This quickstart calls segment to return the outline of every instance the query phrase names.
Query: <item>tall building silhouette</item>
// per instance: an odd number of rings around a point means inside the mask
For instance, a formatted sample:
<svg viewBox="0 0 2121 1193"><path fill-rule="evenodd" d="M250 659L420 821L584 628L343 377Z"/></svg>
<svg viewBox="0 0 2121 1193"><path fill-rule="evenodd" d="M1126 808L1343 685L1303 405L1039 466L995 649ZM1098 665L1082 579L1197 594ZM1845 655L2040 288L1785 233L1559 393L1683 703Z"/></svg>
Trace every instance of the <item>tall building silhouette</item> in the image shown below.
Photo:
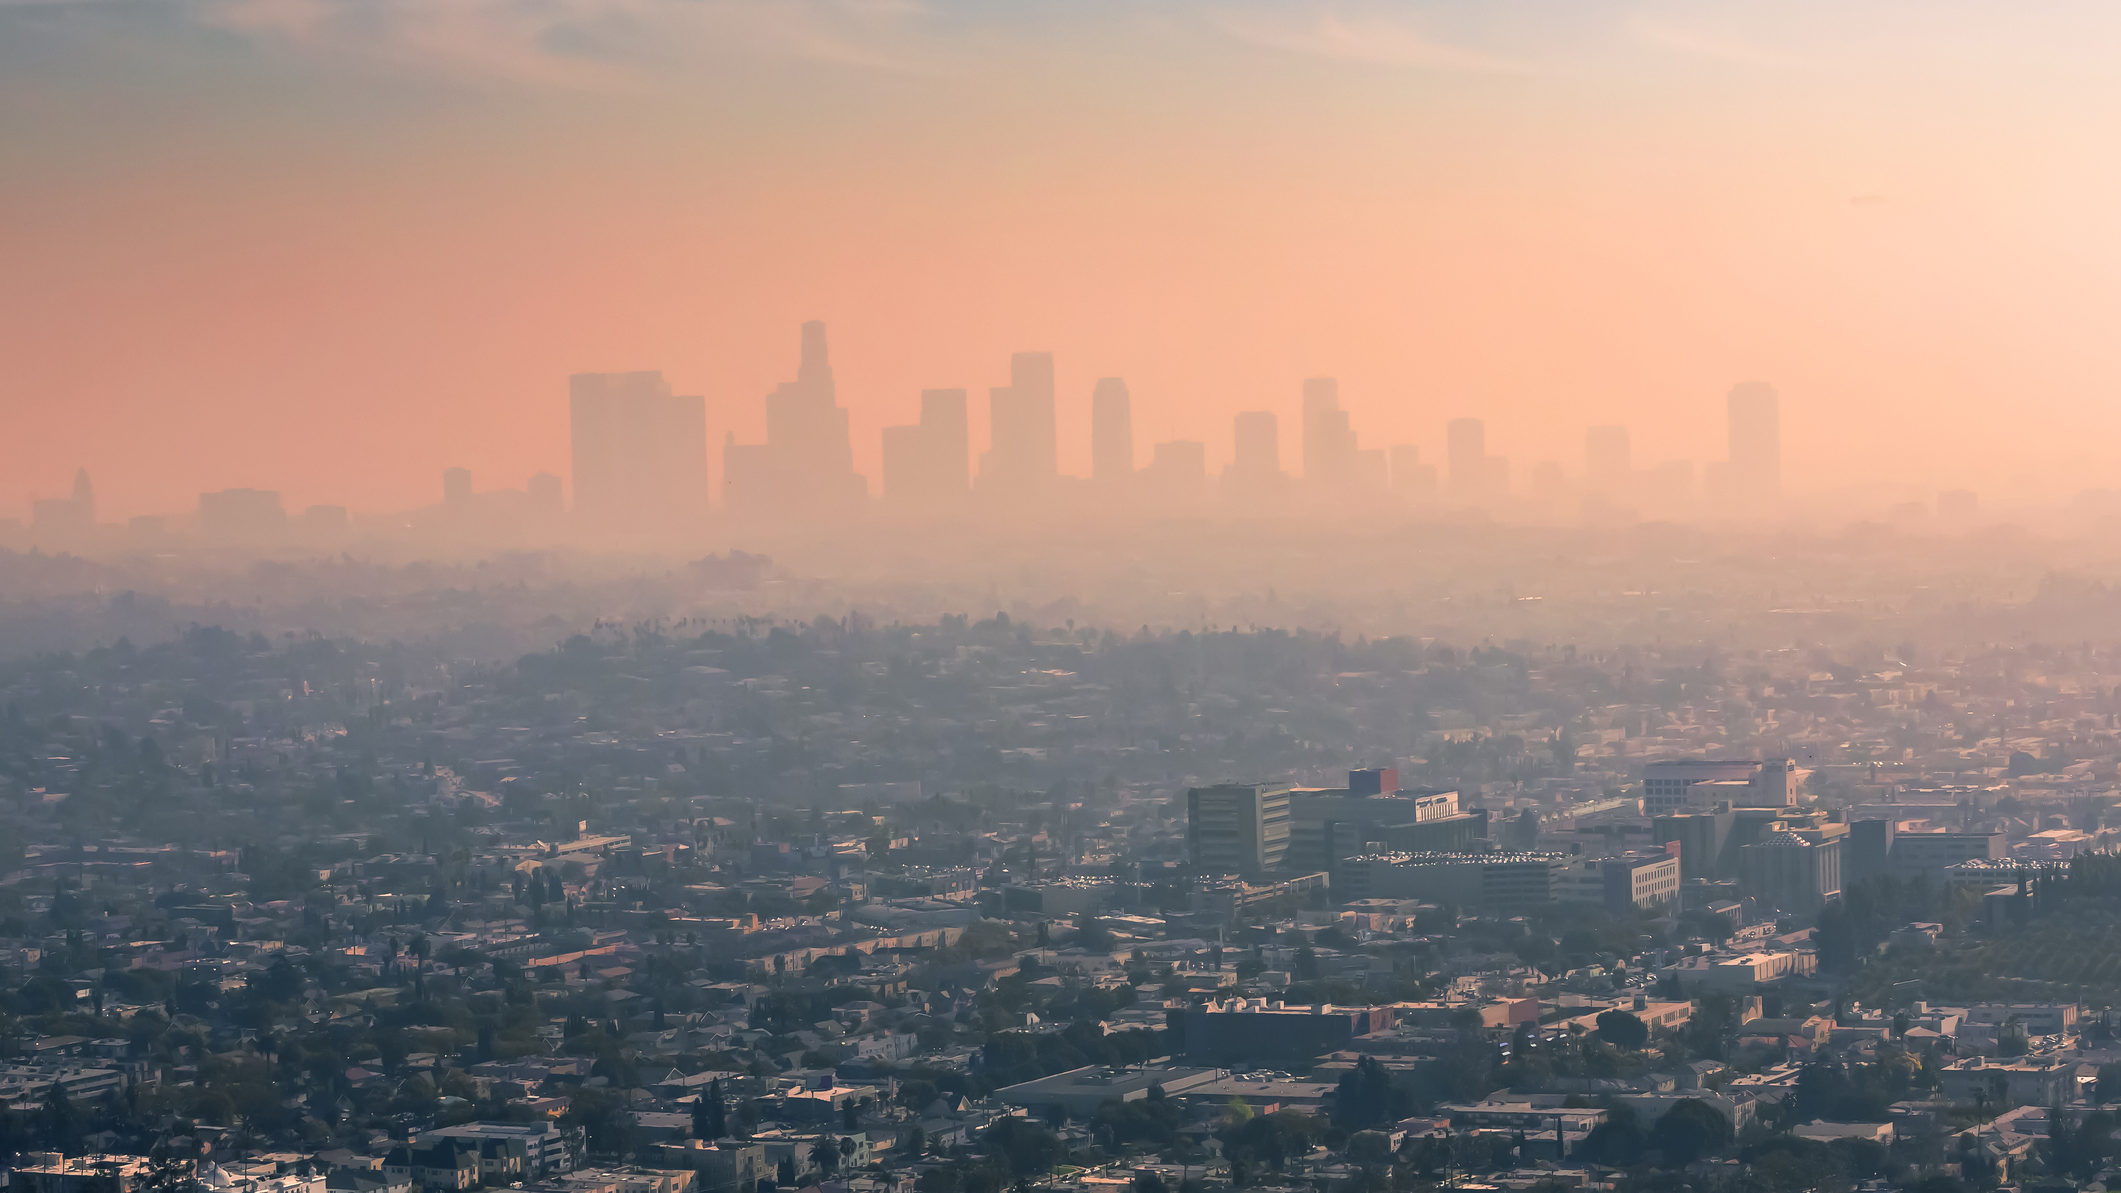
<svg viewBox="0 0 2121 1193"><path fill-rule="evenodd" d="M705 514L708 502L704 401L698 397L674 396L660 372L576 373L570 380L570 412L574 506L577 517L594 533L632 537L664 537L692 529Z"/></svg>
<svg viewBox="0 0 2121 1193"><path fill-rule="evenodd" d="M1585 441L1586 482L1592 492L1607 496L1621 495L1629 488L1633 474L1629 431L1625 426L1607 425L1588 428Z"/></svg>
<svg viewBox="0 0 2121 1193"><path fill-rule="evenodd" d="M1151 462L1140 474L1144 489L1158 499L1168 504L1183 505L1195 502L1205 494L1206 486L1205 445L1198 441L1169 441L1153 445Z"/></svg>
<svg viewBox="0 0 2121 1193"><path fill-rule="evenodd" d="M1476 418L1456 418L1448 423L1446 433L1447 484L1452 498L1463 503L1480 504L1490 499L1495 470L1487 453L1484 422Z"/></svg>
<svg viewBox="0 0 2121 1193"><path fill-rule="evenodd" d="M468 468L452 467L444 470L442 480L444 506L454 510L461 510L469 507L473 498L473 478Z"/></svg>
<svg viewBox="0 0 2121 1193"><path fill-rule="evenodd" d="M1357 439L1347 413L1341 409L1337 380L1328 376L1304 380L1302 391L1303 470L1306 481L1312 484L1337 485L1349 483L1355 466Z"/></svg>
<svg viewBox="0 0 2121 1193"><path fill-rule="evenodd" d="M868 492L865 480L854 471L847 409L839 405L827 344L825 324L816 320L802 324L797 377L781 384L765 399L767 431L764 444L738 445L731 439L724 448L724 486L730 511L755 516L782 516L844 512L858 505Z"/></svg>
<svg viewBox="0 0 2121 1193"><path fill-rule="evenodd" d="M1281 470L1277 418L1272 411L1248 411L1238 413L1233 421L1235 451L1231 470L1234 475L1262 480L1278 476Z"/></svg>
<svg viewBox="0 0 2121 1193"><path fill-rule="evenodd" d="M1748 381L1734 386L1727 396L1728 438L1728 483L1732 500L1745 512L1762 512L1779 500L1781 493L1781 442L1778 393L1770 384Z"/></svg>
<svg viewBox="0 0 2121 1193"><path fill-rule="evenodd" d="M917 424L888 427L882 432L883 494L887 500L943 500L964 496L968 486L969 450L967 393L962 389L931 389L922 391L920 420Z"/></svg>
<svg viewBox="0 0 2121 1193"><path fill-rule="evenodd" d="M1111 377L1097 380L1092 397L1092 475L1095 480L1109 482L1124 480L1134 473L1134 447L1130 395L1123 378Z"/></svg>
<svg viewBox="0 0 2121 1193"><path fill-rule="evenodd" d="M1438 486L1435 466L1422 461L1418 446L1401 444L1392 446L1389 452L1389 482L1392 492L1411 502L1426 504L1435 500Z"/></svg>
<svg viewBox="0 0 2121 1193"><path fill-rule="evenodd" d="M1019 352L1012 355L1010 385L990 389L990 447L981 460L980 484L997 494L1023 494L1042 490L1057 478L1057 443L1054 364L1051 352Z"/></svg>
<svg viewBox="0 0 2121 1193"><path fill-rule="evenodd" d="M31 509L33 531L41 536L55 540L77 538L93 532L96 519L96 504L92 485L85 467L77 470L69 497L34 500Z"/></svg>
<svg viewBox="0 0 2121 1193"><path fill-rule="evenodd" d="M557 519L564 511L564 500L562 483L559 477L549 472L540 471L529 478L526 487L528 511L533 518L548 523Z"/></svg>

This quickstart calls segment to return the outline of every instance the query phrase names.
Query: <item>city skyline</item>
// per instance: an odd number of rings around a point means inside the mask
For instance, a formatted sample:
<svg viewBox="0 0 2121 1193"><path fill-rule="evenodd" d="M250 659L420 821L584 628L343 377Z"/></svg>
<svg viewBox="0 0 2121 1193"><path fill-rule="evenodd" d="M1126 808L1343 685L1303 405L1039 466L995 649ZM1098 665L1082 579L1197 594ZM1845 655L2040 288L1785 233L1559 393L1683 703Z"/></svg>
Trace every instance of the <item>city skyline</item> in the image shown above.
<svg viewBox="0 0 2121 1193"><path fill-rule="evenodd" d="M22 184L0 194L11 418L0 452L10 503L62 495L87 465L110 517L167 511L200 490L256 484L306 503L387 509L426 494L441 467L516 479L565 463L567 375L653 367L715 409L746 404L788 377L787 327L828 320L858 468L874 479L882 427L916 422L922 388L968 386L972 439L983 443L996 359L1025 346L1055 352L1071 391L1102 375L1126 377L1144 442L1202 438L1214 469L1236 410L1273 409L1293 443L1293 385L1330 372L1373 444L1412 443L1440 463L1439 413L1480 413L1500 455L1570 460L1587 419L1631 426L1638 459L1701 458L1722 427L1715 400L1736 378L1768 377L1794 396L1785 434L1809 445L1787 482L2057 495L2121 478L2120 370L2101 349L2121 274L2104 231L2121 179L2095 151L2121 95L2100 56L2121 16L2075 4L2000 23L1967 5L1584 4L1562 21L1489 10L1238 6L1237 12L829 4L768 19L769 5L644 1L633 37L578 10L490 1L353 22L339 4L183 2L0 5L0 142ZM1063 472L1087 460L1086 410L1058 428Z"/></svg>
<svg viewBox="0 0 2121 1193"><path fill-rule="evenodd" d="M659 370L574 374L569 378L570 470L566 480L542 469L517 489L477 489L474 471L459 464L442 469L439 509L455 532L533 526L555 534L566 514L570 534L621 546L685 540L714 519L751 525L830 524L872 505L900 514L979 508L1002 513L1063 504L1087 492L1063 484L1124 495L1139 513L1188 513L1219 507L1241 515L1325 508L1338 501L1380 513L1475 511L1545 520L1716 517L1772 521L1786 514L1779 391L1764 381L1739 382L1725 393L1725 458L1635 465L1629 428L1609 423L1587 427L1577 461L1540 460L1513 473L1511 458L1490 450L1485 420L1461 414L1445 420L1441 455L1425 458L1418 443L1366 446L1333 376L1306 377L1299 388L1294 470L1283 467L1279 416L1272 410L1239 411L1231 417L1231 452L1213 460L1203 439L1139 440L1125 378L1098 377L1089 389L1089 469L1073 475L1059 469L1061 414L1070 407L1051 351L1010 353L1009 384L989 387L990 439L975 451L966 388L924 388L918 422L881 428L876 476L859 472L847 412L840 404L825 322L802 322L795 380L779 383L759 401L766 430L761 442L743 442L725 424L740 421L733 410L677 393ZM333 502L291 508L276 489L238 487L199 492L191 528L208 541L262 545L290 532L343 536L351 511ZM100 527L90 474L77 468L71 496L32 501L27 530L53 543L81 540ZM1979 515L1979 495L1957 488L1938 495L1937 510L1959 525ZM182 515L133 515L132 529L159 538L184 523Z"/></svg>

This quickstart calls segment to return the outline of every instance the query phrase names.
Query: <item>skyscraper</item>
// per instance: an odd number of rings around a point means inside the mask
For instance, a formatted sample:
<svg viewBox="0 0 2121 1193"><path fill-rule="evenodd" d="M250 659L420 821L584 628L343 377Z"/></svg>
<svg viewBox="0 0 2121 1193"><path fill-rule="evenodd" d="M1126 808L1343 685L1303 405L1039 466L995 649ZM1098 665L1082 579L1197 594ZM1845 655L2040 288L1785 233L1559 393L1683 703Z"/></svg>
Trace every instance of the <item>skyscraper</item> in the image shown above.
<svg viewBox="0 0 2121 1193"><path fill-rule="evenodd" d="M1134 472L1134 449L1129 391L1123 379L1111 377L1098 380L1093 390L1092 411L1092 475L1095 480L1108 483L1126 479Z"/></svg>
<svg viewBox="0 0 2121 1193"><path fill-rule="evenodd" d="M925 389L921 396L921 420L936 492L942 496L958 497L964 495L969 486L970 452L967 391L961 388Z"/></svg>
<svg viewBox="0 0 2121 1193"><path fill-rule="evenodd" d="M1729 485L1732 499L1742 511L1753 513L1764 512L1780 499L1781 490L1781 443L1778 393L1770 384L1748 381L1734 386L1727 395Z"/></svg>
<svg viewBox="0 0 2121 1193"><path fill-rule="evenodd" d="M1389 453L1389 482L1392 491L1407 500L1418 503L1432 502L1436 498L1437 482L1435 466L1422 462L1418 446L1401 444L1393 446Z"/></svg>
<svg viewBox="0 0 2121 1193"><path fill-rule="evenodd" d="M77 538L92 532L95 526L96 510L94 493L86 468L77 469L70 496L35 500L32 504L32 527L41 536L55 540Z"/></svg>
<svg viewBox="0 0 2121 1193"><path fill-rule="evenodd" d="M1447 424L1447 451L1448 485L1453 499L1464 503L1479 504L1488 500L1495 471L1489 460L1486 448L1484 421L1474 418L1456 418Z"/></svg>
<svg viewBox="0 0 2121 1193"><path fill-rule="evenodd" d="M1587 485L1592 492L1607 496L1616 496L1625 492L1630 484L1633 472L1629 431L1626 427L1607 425L1588 428L1585 441Z"/></svg>
<svg viewBox="0 0 2121 1193"><path fill-rule="evenodd" d="M796 380L780 384L765 400L767 431L765 444L725 450L724 485L732 512L779 516L847 511L866 497L866 482L853 469L848 413L838 402L833 371L829 359L825 325L817 320L803 323Z"/></svg>
<svg viewBox="0 0 2121 1193"><path fill-rule="evenodd" d="M1341 485L1350 480L1357 448L1357 440L1347 413L1341 409L1336 378L1320 377L1305 380L1302 390L1303 469L1306 481L1315 485Z"/></svg>
<svg viewBox="0 0 2121 1193"><path fill-rule="evenodd" d="M574 510L587 529L597 534L660 538L692 530L704 515L708 504L704 403L699 397L674 396L659 371L575 375L569 380Z"/></svg>
<svg viewBox="0 0 2121 1193"><path fill-rule="evenodd" d="M473 495L473 479L470 470L460 467L454 467L443 470L443 505L454 510L461 510L470 507Z"/></svg>
<svg viewBox="0 0 2121 1193"><path fill-rule="evenodd" d="M1205 494L1206 486L1205 445L1198 441L1171 441L1153 444L1151 461L1141 474L1144 489L1162 501L1177 505L1192 504Z"/></svg>
<svg viewBox="0 0 2121 1193"><path fill-rule="evenodd" d="M526 488L529 513L536 519L543 522L550 522L557 519L564 511L563 484L558 476L541 471L529 478Z"/></svg>
<svg viewBox="0 0 2121 1193"><path fill-rule="evenodd" d="M1057 478L1057 445L1054 364L1051 352L1018 352L1012 356L1010 385L990 389L990 446L981 461L980 484L999 494L1022 494L1041 490Z"/></svg>
<svg viewBox="0 0 2121 1193"><path fill-rule="evenodd" d="M1265 480L1280 475L1280 467L1277 417L1272 411L1245 411L1235 415L1233 427L1235 450L1231 471L1233 475L1244 477L1249 481Z"/></svg>
<svg viewBox="0 0 2121 1193"><path fill-rule="evenodd" d="M883 494L887 500L939 500L964 496L968 482L967 394L964 389L928 389L921 393L921 415L919 424L888 427L883 430Z"/></svg>

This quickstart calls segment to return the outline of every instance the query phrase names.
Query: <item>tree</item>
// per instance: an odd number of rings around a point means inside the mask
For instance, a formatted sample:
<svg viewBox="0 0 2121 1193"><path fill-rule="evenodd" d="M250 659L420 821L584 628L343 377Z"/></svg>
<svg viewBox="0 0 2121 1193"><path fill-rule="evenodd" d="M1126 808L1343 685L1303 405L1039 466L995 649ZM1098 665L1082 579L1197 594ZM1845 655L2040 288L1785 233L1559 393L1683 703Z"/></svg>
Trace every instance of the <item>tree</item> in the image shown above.
<svg viewBox="0 0 2121 1193"><path fill-rule="evenodd" d="M1042 1124L1030 1119L1012 1116L999 1119L988 1128L982 1138L989 1156L1001 1160L1014 1180L1024 1182L1048 1172L1059 1159L1061 1151L1058 1139Z"/></svg>
<svg viewBox="0 0 2121 1193"><path fill-rule="evenodd" d="M711 1081L707 1090L698 1099L694 1106L692 1126L695 1137L704 1141L711 1142L726 1137L728 1133L725 1107L720 1079L716 1078Z"/></svg>
<svg viewBox="0 0 2121 1193"><path fill-rule="evenodd" d="M1627 1011L1612 1008L1596 1016L1597 1033L1599 1037L1616 1046L1633 1050L1642 1048L1649 1040L1649 1029L1639 1017Z"/></svg>
<svg viewBox="0 0 2121 1193"><path fill-rule="evenodd" d="M1703 1101L1689 1098L1677 1102L1652 1126L1649 1142L1661 1152L1667 1165L1678 1167L1691 1164L1722 1149L1730 1143L1732 1135L1731 1123L1719 1112Z"/></svg>
<svg viewBox="0 0 2121 1193"><path fill-rule="evenodd" d="M133 1186L134 1193L196 1193L198 1186L196 1175L196 1158L182 1155L165 1141L151 1152L145 1169Z"/></svg>

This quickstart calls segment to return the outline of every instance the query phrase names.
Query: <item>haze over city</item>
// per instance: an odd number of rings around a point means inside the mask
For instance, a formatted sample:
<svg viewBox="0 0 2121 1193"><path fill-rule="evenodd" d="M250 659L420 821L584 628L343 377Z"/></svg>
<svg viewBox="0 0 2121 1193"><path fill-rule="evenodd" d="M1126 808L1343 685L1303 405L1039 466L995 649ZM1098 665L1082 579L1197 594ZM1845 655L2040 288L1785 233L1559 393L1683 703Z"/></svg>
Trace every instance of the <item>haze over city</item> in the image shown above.
<svg viewBox="0 0 2121 1193"><path fill-rule="evenodd" d="M0 0L0 1191L11 1193L2094 1193L2121 1189L2121 474L2120 7L1924 0Z"/></svg>
<svg viewBox="0 0 2121 1193"><path fill-rule="evenodd" d="M1276 412L1292 472L1303 380L1333 375L1366 446L1410 445L1441 461L1450 418L1477 417L1525 491L1541 460L1580 473L1587 426L1628 425L1639 464L1721 459L1725 392L1751 379L1780 390L1792 492L1846 495L1875 511L1963 487L2002 507L2114 484L2115 367L2102 345L2120 271L2106 217L2121 189L2103 145L2118 91L2105 65L2118 19L2102 6L2053 4L2000 21L1985 4L1586 4L1539 16L1473 5L972 6L879 3L343 4L327 0L65 0L0 6L0 133L10 429L0 453L10 503L63 495L86 466L108 518L188 512L198 492L246 486L376 514L432 501L442 469L460 465L494 488L569 472L568 377L655 368L749 441L762 435L761 397L790 376L797 325L826 321L855 465L880 494L882 428L914 421L923 389L965 387L973 452L988 442L986 396L1018 350L1054 353L1062 473L1088 475L1090 390L1099 377L1126 378L1139 442L1201 441L1211 474L1231 460L1237 412Z"/></svg>

